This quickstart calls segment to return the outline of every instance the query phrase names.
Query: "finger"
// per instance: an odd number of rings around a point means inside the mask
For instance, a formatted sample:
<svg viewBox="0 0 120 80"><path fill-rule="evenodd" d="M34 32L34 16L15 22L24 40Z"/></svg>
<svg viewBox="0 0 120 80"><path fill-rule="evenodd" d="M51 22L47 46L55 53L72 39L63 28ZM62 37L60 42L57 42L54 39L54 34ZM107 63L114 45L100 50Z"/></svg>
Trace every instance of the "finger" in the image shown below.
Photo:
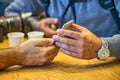
<svg viewBox="0 0 120 80"><path fill-rule="evenodd" d="M71 51L76 53L81 52L81 48L77 46L78 47L74 46L68 45L58 42L56 42L55 45L66 50Z"/></svg>
<svg viewBox="0 0 120 80"><path fill-rule="evenodd" d="M54 41L53 39L47 38L41 38L39 39L34 39L30 40L31 44L33 44L35 46L46 46L53 45Z"/></svg>
<svg viewBox="0 0 120 80"><path fill-rule="evenodd" d="M61 51L67 55L77 58L80 58L79 55L73 52L60 48Z"/></svg>
<svg viewBox="0 0 120 80"><path fill-rule="evenodd" d="M86 28L79 25L73 23L72 26L72 28L76 29L78 32L87 31L87 29Z"/></svg>
<svg viewBox="0 0 120 80"><path fill-rule="evenodd" d="M48 56L48 60L47 60L46 64L50 63L55 57L57 54L52 54Z"/></svg>
<svg viewBox="0 0 120 80"><path fill-rule="evenodd" d="M75 39L79 39L80 38L84 36L79 32L69 30L59 29L57 30L57 34L67 36Z"/></svg>
<svg viewBox="0 0 120 80"><path fill-rule="evenodd" d="M47 56L53 54L57 54L55 52L57 48L55 47L57 46L52 45L54 46L49 46L45 48L44 47L42 51L46 52L47 53L43 54Z"/></svg>
<svg viewBox="0 0 120 80"><path fill-rule="evenodd" d="M64 37L61 37L57 35L54 35L52 38L56 41L62 43L75 46L77 45L80 46L84 43L83 42L79 40L72 39Z"/></svg>
<svg viewBox="0 0 120 80"><path fill-rule="evenodd" d="M44 56L41 58L38 59L40 60L36 62L40 65L42 65L47 64L51 62L57 54L52 54L48 56Z"/></svg>
<svg viewBox="0 0 120 80"><path fill-rule="evenodd" d="M48 24L54 24L58 23L58 19L56 18L46 18L45 20L46 24L50 25Z"/></svg>
<svg viewBox="0 0 120 80"><path fill-rule="evenodd" d="M50 63L54 58L57 54L59 49L58 47L54 46L50 46L46 48L43 48L42 51L44 52L43 55L43 59L42 59L44 64ZM45 60L45 61L44 62L44 60Z"/></svg>
<svg viewBox="0 0 120 80"><path fill-rule="evenodd" d="M58 33L57 32L51 28L49 27L45 27L44 32L48 34L54 35Z"/></svg>
<svg viewBox="0 0 120 80"><path fill-rule="evenodd" d="M51 37L56 34L58 33L50 27L50 23L49 25L46 25L42 24L41 27L42 25L41 29L45 34L46 37Z"/></svg>

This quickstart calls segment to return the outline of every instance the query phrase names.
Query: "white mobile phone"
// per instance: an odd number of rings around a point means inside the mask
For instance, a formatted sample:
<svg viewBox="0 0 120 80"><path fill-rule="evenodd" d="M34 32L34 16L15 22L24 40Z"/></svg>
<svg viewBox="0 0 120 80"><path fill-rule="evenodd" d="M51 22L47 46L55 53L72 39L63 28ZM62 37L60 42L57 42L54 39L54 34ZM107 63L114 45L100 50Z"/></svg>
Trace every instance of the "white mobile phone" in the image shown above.
<svg viewBox="0 0 120 80"><path fill-rule="evenodd" d="M74 22L75 21L71 20L69 21L63 25L62 29L70 29L70 28L73 22L74 24Z"/></svg>
<svg viewBox="0 0 120 80"><path fill-rule="evenodd" d="M62 29L70 30L78 32L80 31L76 28L77 27L71 26L74 22L75 21L71 20L69 21L63 25Z"/></svg>
<svg viewBox="0 0 120 80"><path fill-rule="evenodd" d="M71 20L69 21L63 25L62 29L71 30L72 26L71 26L74 22L75 21ZM65 35L60 34L62 35L58 35L61 36L63 37ZM70 38L69 36L68 38ZM67 37L67 36L66 35L66 37Z"/></svg>

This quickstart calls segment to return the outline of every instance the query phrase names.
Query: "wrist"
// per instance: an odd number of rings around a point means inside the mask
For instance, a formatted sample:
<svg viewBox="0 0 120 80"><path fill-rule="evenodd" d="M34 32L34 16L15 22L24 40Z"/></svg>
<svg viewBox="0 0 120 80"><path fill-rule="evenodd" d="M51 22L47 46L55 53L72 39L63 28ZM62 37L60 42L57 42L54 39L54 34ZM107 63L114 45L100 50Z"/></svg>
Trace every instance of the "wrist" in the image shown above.
<svg viewBox="0 0 120 80"><path fill-rule="evenodd" d="M18 54L17 56L18 52L17 48L12 48L8 49L4 49L0 51L0 59L1 57L0 62L0 69L3 69L9 67L10 66L17 65L21 64L19 63L19 59L18 56L19 58Z"/></svg>
<svg viewBox="0 0 120 80"><path fill-rule="evenodd" d="M96 41L96 45L94 46L95 52L94 51L95 55L94 57L97 58L99 56L97 54L102 45L102 42L100 38L99 37Z"/></svg>
<svg viewBox="0 0 120 80"><path fill-rule="evenodd" d="M24 52L22 48L20 47L16 47L15 52L16 52L15 57L17 61L16 62L17 65L22 65L24 58L25 54L24 56Z"/></svg>
<svg viewBox="0 0 120 80"><path fill-rule="evenodd" d="M19 54L20 54L19 49L17 46L16 48L10 49L11 53L11 55L10 59L12 64L10 65L19 65L21 61ZM8 59L8 61L9 61L9 60Z"/></svg>
<svg viewBox="0 0 120 80"><path fill-rule="evenodd" d="M97 58L100 60L106 60L110 55L110 51L108 47L108 43L107 40L103 39L105 38L100 38L101 40L101 47L98 51L97 54Z"/></svg>

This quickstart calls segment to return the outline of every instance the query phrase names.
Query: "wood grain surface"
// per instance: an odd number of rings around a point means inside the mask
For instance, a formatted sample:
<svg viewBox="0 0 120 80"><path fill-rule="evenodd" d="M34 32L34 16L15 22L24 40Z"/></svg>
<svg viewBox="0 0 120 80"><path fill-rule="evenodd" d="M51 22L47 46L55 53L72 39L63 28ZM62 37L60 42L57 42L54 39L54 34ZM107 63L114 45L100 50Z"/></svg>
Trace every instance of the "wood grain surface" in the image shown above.
<svg viewBox="0 0 120 80"><path fill-rule="evenodd" d="M110 58L106 61L100 61L96 59L88 60L79 59L73 58L64 54L63 53L59 51L58 55L55 58L52 63L48 64L48 65L33 67L24 67L17 65L11 67L3 71L0 71L0 80L120 80L120 60L118 60L113 57ZM8 46L8 41L7 39L3 41L5 42L0 43L0 48L7 48Z"/></svg>

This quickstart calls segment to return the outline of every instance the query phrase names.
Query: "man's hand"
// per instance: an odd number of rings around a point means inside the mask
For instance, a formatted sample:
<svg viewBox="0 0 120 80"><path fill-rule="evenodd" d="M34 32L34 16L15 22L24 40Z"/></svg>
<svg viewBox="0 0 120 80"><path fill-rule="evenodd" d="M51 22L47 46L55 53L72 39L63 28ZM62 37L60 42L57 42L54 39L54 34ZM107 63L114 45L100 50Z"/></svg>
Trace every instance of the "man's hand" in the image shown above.
<svg viewBox="0 0 120 80"><path fill-rule="evenodd" d="M60 47L60 50L64 53L71 56L78 58L85 59L91 59L97 57L97 54L96 54L101 45L101 40L95 35L87 29L78 25L74 24L72 24L72 26L75 30L76 28L78 32L69 30L65 30L61 29L57 30L57 34L59 35L54 35L53 38L56 42L55 44ZM64 35L64 37L62 36L57 36L60 35Z"/></svg>
<svg viewBox="0 0 120 80"><path fill-rule="evenodd" d="M18 52L20 53L16 56L19 58L20 62L21 65L26 66L36 66L46 64L51 62L57 54L58 50L58 49L57 47L53 45L54 41L55 40L51 39L41 38L42 39L38 39L30 40L26 42L21 45L20 45L18 49L20 50Z"/></svg>
<svg viewBox="0 0 120 80"><path fill-rule="evenodd" d="M39 30L45 33L45 36L50 38L51 37L56 34L56 31L51 28L51 24L57 24L58 23L58 19L56 18L48 18L41 20L39 24Z"/></svg>

